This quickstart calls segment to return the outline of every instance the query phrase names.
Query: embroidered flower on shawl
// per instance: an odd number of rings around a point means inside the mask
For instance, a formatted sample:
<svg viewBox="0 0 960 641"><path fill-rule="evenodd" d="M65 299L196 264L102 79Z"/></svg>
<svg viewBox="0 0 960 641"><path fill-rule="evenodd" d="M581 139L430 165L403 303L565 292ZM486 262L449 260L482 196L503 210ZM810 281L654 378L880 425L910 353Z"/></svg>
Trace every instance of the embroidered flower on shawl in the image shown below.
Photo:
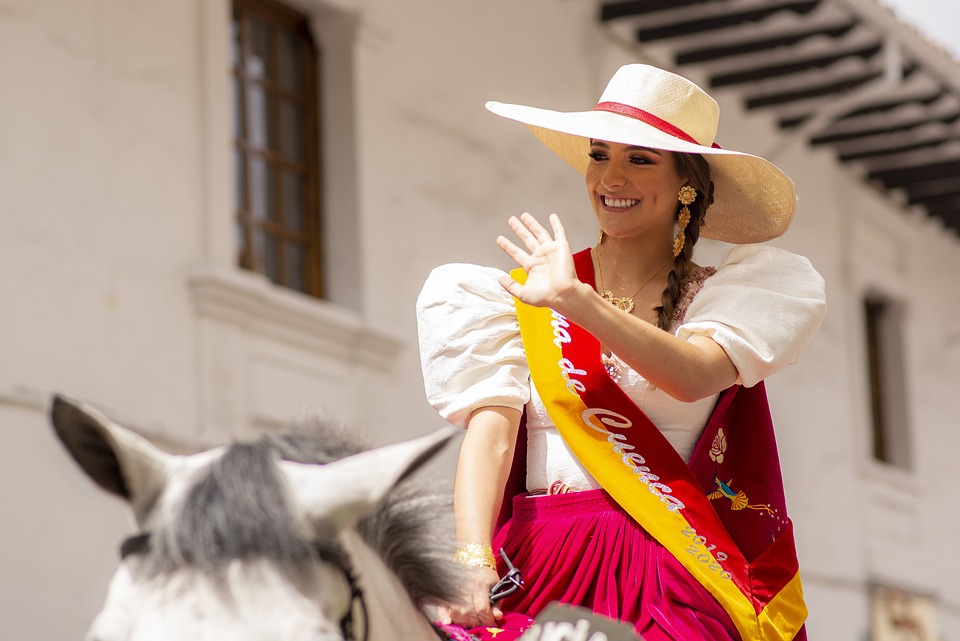
<svg viewBox="0 0 960 641"><path fill-rule="evenodd" d="M723 462L725 452L727 448L727 443L725 435L722 428L719 428L717 433L713 440L709 453L710 458L719 464Z"/></svg>

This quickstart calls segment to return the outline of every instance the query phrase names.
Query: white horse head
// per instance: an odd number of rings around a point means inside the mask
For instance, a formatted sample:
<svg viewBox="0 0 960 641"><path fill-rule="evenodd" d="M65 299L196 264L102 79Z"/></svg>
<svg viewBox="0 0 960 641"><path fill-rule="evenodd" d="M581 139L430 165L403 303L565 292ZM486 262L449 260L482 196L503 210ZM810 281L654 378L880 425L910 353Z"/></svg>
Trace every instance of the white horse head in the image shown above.
<svg viewBox="0 0 960 641"><path fill-rule="evenodd" d="M454 541L449 497L430 492L407 476L430 458L454 435L452 427L408 442L366 451L342 439L342 432L311 431L265 437L255 443L230 445L188 456L171 455L83 403L56 396L50 413L57 435L85 472L102 488L129 501L141 534L124 542L123 560L111 583L106 602L88 633L87 641L338 641L352 637L374 641L436 638L421 608L432 600L454 602L462 574L452 560Z"/></svg>

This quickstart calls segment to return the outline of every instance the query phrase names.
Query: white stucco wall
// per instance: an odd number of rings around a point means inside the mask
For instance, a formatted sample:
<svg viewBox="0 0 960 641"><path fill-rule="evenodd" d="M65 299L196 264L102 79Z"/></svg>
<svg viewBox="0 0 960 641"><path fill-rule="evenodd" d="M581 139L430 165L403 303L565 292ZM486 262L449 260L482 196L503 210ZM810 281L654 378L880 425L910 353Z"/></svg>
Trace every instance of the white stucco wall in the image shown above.
<svg viewBox="0 0 960 641"><path fill-rule="evenodd" d="M352 129L328 149L335 173L356 184L354 193L337 196L327 214L338 218L340 305L316 303L233 269L226 0L102 3L89 0L0 0L0 257L0 479L0 568L0 637L49 640L79 637L103 598L120 538L132 528L121 504L84 481L52 438L44 416L46 396L57 389L90 400L148 433L175 441L207 442L271 427L309 407L347 421L385 442L421 433L440 423L422 396L413 302L430 268L448 261L508 265L493 242L508 216L525 210L562 215L575 246L591 244L596 232L579 177L539 145L524 128L486 113L482 103L490 99L568 109L588 108L618 65L655 55L618 46L596 23L594 6L587 2L490 0L481 7L427 0L293 1L321 21L332 11L354 33ZM784 141L762 115L742 113L736 94L720 93L723 145L768 154L796 179L802 205L794 226L777 244L808 256L827 279L830 314L802 362L768 382L811 613L811 639L865 638L869 619L868 586L875 581L937 596L941 605L943 639L960 639L960 583L941 547L960 536L956 494L960 473L950 458L958 448L956 383L960 380L960 304L951 282L960 265L960 243L934 226L909 217L822 151ZM911 418L917 472L904 476L870 461L858 295L874 279L909 301L908 348ZM704 243L704 260L723 250Z"/></svg>

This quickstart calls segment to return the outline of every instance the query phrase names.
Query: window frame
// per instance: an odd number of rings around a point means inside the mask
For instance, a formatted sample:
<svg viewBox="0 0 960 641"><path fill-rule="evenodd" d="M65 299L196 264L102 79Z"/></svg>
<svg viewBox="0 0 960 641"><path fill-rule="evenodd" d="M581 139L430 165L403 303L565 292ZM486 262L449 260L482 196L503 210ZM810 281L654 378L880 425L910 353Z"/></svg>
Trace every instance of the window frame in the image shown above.
<svg viewBox="0 0 960 641"><path fill-rule="evenodd" d="M905 342L905 321L907 313L904 301L871 288L862 295L865 360L869 398L870 451L874 461L899 468L909 472L913 470L913 459L910 422L909 392L907 388Z"/></svg>
<svg viewBox="0 0 960 641"><path fill-rule="evenodd" d="M271 283L264 275L239 267L236 258L235 158L232 113L232 0L209 0L200 4L200 65L198 83L200 112L196 135L202 150L197 177L202 183L203 216L198 259L186 269L185 281L196 328L197 368L197 437L219 443L224 438L256 434L267 427L277 427L291 407L274 394L257 394L255 390L277 383L259 377L267 360L278 375L310 379L310 394L321 396L334 414L353 422L367 422L379 408L364 401L372 384L375 388L408 346L408 338L366 314L362 265L359 188L356 46L362 22L358 15L320 0L289 0L289 6L305 14L324 53L318 69L320 156L324 160L320 198L324 235L322 247L325 297L320 299ZM270 389L287 389L286 382ZM280 405L268 407L263 404L275 401ZM328 372L344 372L334 378Z"/></svg>
<svg viewBox="0 0 960 641"><path fill-rule="evenodd" d="M296 290L317 298L325 298L325 286L322 191L322 118L318 89L322 67L321 50L311 28L311 17L272 0L232 0L230 4L231 24L231 89L233 93L233 136L236 238L235 242L236 264L242 268L264 275L275 284ZM278 28L298 37L301 93L282 85L280 68L271 69L258 78L249 73L246 61L252 47L251 20L267 23L275 35ZM303 157L302 163L285 155L282 142L284 123L279 109L267 121L267 146L260 146L251 141L248 97L252 86L259 86L266 96L299 104L301 109ZM302 179L302 210L297 214L302 230L290 226L285 219L288 215L284 179L287 174L300 175ZM254 212L251 178L254 162L261 162L270 185L265 188L267 193L266 212ZM280 37L273 37L271 44L271 66L281 65ZM294 247L303 248L298 270L292 270L286 254ZM266 263L266 247L273 244L272 266ZM277 141L278 150L268 146L271 139ZM263 249L257 250L258 238L262 239Z"/></svg>

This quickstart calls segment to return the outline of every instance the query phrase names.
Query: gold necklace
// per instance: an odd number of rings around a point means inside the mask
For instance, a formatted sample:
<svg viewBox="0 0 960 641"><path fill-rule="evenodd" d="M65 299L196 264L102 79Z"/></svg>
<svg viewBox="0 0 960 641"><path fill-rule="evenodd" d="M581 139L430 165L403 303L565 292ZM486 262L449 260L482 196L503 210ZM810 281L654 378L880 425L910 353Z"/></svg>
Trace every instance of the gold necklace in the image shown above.
<svg viewBox="0 0 960 641"><path fill-rule="evenodd" d="M612 291L603 288L603 282L600 249L599 243L597 246L597 269L599 285L598 292L602 298L616 307L628 313L629 313L635 308L635 298L652 279L659 275L673 257L669 255L667 259L655 273L641 283L640 287L632 296L626 297L618 297L614 295Z"/></svg>

